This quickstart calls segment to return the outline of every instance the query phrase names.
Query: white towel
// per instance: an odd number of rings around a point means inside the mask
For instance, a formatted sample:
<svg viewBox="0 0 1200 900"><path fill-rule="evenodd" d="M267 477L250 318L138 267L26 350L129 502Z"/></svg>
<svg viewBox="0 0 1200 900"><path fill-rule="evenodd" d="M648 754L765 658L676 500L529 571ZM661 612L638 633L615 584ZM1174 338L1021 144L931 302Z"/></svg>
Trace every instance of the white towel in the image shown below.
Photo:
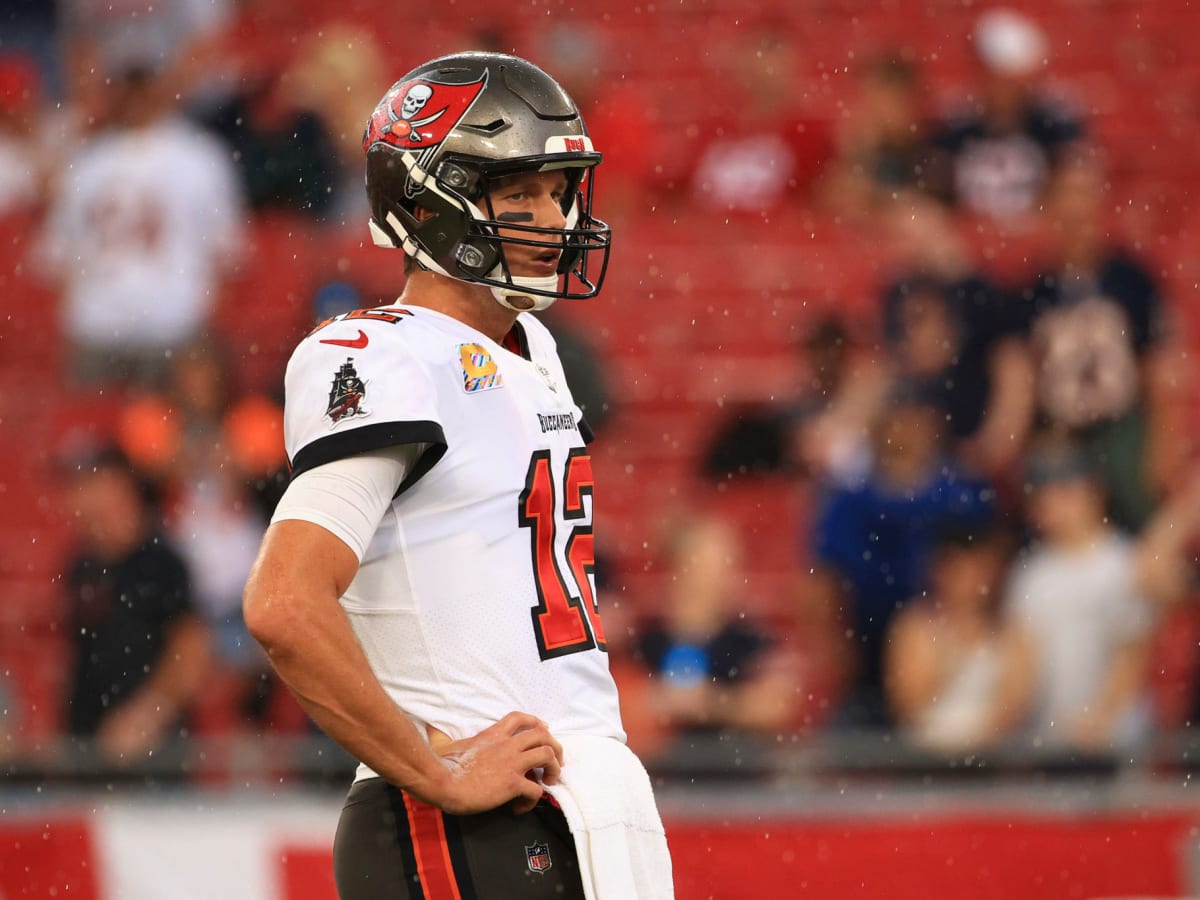
<svg viewBox="0 0 1200 900"><path fill-rule="evenodd" d="M558 735L565 757L559 784L545 787L561 808L575 840L586 900L674 900L671 864L664 830L653 796L649 778L638 757L621 742L611 738L577 735Z"/></svg>

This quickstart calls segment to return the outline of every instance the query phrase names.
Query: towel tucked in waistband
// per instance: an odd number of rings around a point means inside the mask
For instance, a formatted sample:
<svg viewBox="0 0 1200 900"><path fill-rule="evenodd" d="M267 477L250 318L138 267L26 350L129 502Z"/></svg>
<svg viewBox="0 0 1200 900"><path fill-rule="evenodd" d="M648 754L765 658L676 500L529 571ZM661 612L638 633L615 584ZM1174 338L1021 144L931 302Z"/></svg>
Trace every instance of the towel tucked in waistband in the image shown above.
<svg viewBox="0 0 1200 900"><path fill-rule="evenodd" d="M564 763L559 783L545 788L562 809L575 841L587 900L674 900L671 863L664 830L655 802L649 777L637 756L622 743L611 738L577 735L557 736L563 747Z"/></svg>

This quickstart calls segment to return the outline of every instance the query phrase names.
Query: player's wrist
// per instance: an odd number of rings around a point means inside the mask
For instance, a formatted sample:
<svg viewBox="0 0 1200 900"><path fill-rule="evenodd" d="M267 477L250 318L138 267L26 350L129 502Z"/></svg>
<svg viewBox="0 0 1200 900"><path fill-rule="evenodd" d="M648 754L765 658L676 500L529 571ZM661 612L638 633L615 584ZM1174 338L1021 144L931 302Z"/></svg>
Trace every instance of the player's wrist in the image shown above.
<svg viewBox="0 0 1200 900"><path fill-rule="evenodd" d="M409 780L404 786L407 791L422 801L428 803L444 810L449 810L454 804L456 795L455 790L457 781L454 775L452 763L436 753L432 753L427 765L422 766L416 777Z"/></svg>

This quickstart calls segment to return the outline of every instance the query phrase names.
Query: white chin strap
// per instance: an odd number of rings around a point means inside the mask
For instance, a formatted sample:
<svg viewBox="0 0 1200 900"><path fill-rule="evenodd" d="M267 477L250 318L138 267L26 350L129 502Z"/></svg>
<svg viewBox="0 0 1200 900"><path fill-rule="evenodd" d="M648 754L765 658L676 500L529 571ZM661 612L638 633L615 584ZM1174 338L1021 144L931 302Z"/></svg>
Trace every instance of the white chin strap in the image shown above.
<svg viewBox="0 0 1200 900"><path fill-rule="evenodd" d="M559 287L559 275L538 277L512 276L513 287L490 287L493 297L504 307L519 312L544 310L553 305L557 298L553 296L545 296L523 293L521 287L546 291L553 291ZM488 277L502 277L503 273L498 267Z"/></svg>

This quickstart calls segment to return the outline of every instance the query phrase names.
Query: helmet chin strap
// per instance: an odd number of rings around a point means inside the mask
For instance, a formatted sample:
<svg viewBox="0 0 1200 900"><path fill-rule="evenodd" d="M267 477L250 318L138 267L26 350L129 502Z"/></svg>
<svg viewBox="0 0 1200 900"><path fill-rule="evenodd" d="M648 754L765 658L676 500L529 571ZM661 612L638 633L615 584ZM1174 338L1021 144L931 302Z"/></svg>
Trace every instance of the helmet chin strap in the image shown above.
<svg viewBox="0 0 1200 900"><path fill-rule="evenodd" d="M557 298L553 296L541 296L522 292L521 287L545 291L553 291L559 286L559 275L532 277L512 276L513 286L494 286L490 288L492 295L502 306L518 312L535 311L542 311L553 305Z"/></svg>
<svg viewBox="0 0 1200 900"><path fill-rule="evenodd" d="M503 306L516 312L540 311L550 307L557 298L553 296L541 296L524 292L522 288L552 292L559 286L559 275L543 276L511 276L512 285L490 287L491 295ZM376 246L403 250L427 269L441 275L468 283L477 283L451 275L421 248L419 244L393 213L387 212L387 222L402 239L399 245L371 218L368 223L370 233ZM497 279L503 277L503 268L498 265L488 276Z"/></svg>

